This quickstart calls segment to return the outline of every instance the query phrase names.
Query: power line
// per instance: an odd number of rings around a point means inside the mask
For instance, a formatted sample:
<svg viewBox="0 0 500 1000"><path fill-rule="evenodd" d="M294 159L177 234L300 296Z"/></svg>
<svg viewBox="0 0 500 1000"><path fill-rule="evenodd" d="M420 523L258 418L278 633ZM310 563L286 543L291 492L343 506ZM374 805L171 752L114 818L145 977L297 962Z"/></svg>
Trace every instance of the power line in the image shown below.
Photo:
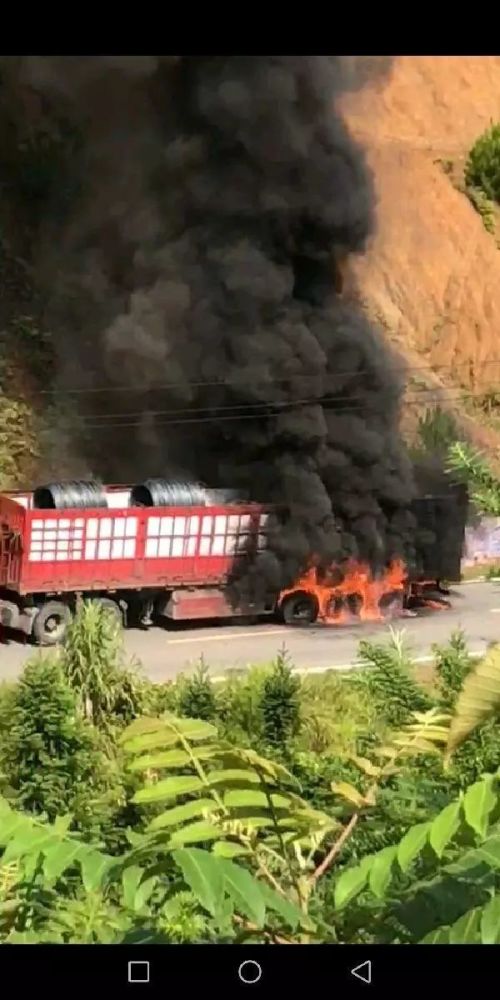
<svg viewBox="0 0 500 1000"><path fill-rule="evenodd" d="M191 417L205 414L212 419L219 413L230 411L236 419L240 413L246 414L247 410L256 411L257 417L262 409L264 413L268 408L275 408L277 413L300 406L338 404L343 403L359 405L359 409L366 409L368 401L366 397L335 394L284 400L265 400L254 403L220 405L216 406L190 407L161 410L145 410L110 413L81 414L76 418L82 422L99 421L112 425L114 421L136 418L142 422L145 418L154 419L161 417L169 417L177 419L183 416ZM482 398L483 393L466 393L455 389L456 395L450 395L450 391L443 387L424 387L412 389L416 398L402 397L401 401L403 406L413 402L445 403L471 398Z"/></svg>
<svg viewBox="0 0 500 1000"><path fill-rule="evenodd" d="M131 411L107 414L101 413L82 415L81 420L99 420L110 421L123 418L156 418L160 416L171 416L175 418L184 414L189 415L206 413L212 417L215 412L258 410L274 407L281 409L303 405L317 404L324 405L331 403L356 402L363 404L364 400L358 396L333 394L335 395L319 395L310 397L287 400L265 400L254 403L234 404L226 404L215 406L209 405L201 407L189 407L166 410L149 410ZM423 388L411 390L420 395L431 393L436 395L437 390L433 387L421 387Z"/></svg>
<svg viewBox="0 0 500 1000"><path fill-rule="evenodd" d="M234 421L267 419L276 418L293 411L295 407L302 404L295 402L291 402L272 412L247 413L184 417L164 420L155 420L154 428L193 424L216 423ZM112 421L102 420L93 422L91 418L76 418L85 430L144 428L144 418L152 415L146 411L142 419L130 421L126 420ZM361 413L367 413L366 401L353 398L348 401L350 405L344 406L336 413L332 411L326 411L338 415ZM430 403L456 402L474 398L480 398L483 394L471 393L448 398L444 401L441 395L424 401ZM409 398L404 400L404 406L421 405L422 400L417 398ZM321 400L315 399L308 402L321 405ZM269 407L277 404L264 404ZM335 399L331 402L339 402ZM370 412L368 408L368 417Z"/></svg>
<svg viewBox="0 0 500 1000"><path fill-rule="evenodd" d="M116 393L150 393L168 389L185 388L225 387L241 388L245 384L243 379L226 379L191 381L175 381L150 385L125 385L43 389L33 392L34 396L62 396ZM384 366L384 371L394 374L411 375L421 372L431 376L444 371L454 372L466 368L476 373L478 367L500 366L500 359L490 359L475 365L471 361L455 364L439 365L433 366ZM344 371L322 371L307 373L291 373L258 381L254 380L253 385L272 385L305 379L346 378L364 375L373 376L374 369L358 368Z"/></svg>

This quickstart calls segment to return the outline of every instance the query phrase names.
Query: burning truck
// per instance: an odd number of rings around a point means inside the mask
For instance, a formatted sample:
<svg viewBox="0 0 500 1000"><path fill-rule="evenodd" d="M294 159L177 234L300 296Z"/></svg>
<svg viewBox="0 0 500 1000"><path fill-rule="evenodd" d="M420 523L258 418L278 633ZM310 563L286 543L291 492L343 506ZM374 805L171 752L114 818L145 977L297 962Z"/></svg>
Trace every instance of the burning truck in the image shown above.
<svg viewBox="0 0 500 1000"><path fill-rule="evenodd" d="M326 571L313 564L288 587L274 592L264 578L259 597L244 598L237 584L250 569L258 578L260 561L265 554L273 524L282 514L270 506L239 500L235 493L184 483L150 480L131 488L80 482L52 484L29 492L0 495L0 625L20 630L44 647L61 642L80 598L94 599L114 613L121 624L149 624L157 618L180 620L226 619L246 615L277 615L287 624L310 624L319 619L332 625L355 620L377 620L408 605L427 587L437 588L442 580L459 580L467 505L465 493L457 487L440 496L424 496L413 501L415 540L413 565L394 559L374 571L365 563L351 559Z"/></svg>
<svg viewBox="0 0 500 1000"><path fill-rule="evenodd" d="M391 69L390 60L377 57L263 56L103 57L21 57L2 66L18 90L32 88L55 120L74 120L85 147L67 162L75 195L38 228L33 270L55 359L54 384L49 387L71 418L51 430L46 466L79 480L91 474L103 482L143 482L142 487L57 486L0 499L2 619L46 643L61 637L79 594L104 601L123 619L183 619L278 613L289 623L379 616L402 602L410 605L428 580L458 579L465 510L438 478L424 486L416 480L400 428L407 378L404 361L370 317L351 262L365 251L377 225L376 185L366 155L344 118L345 96L371 79L382 86ZM153 469L167 471L181 486L145 484ZM192 482L212 483L216 491L190 486Z"/></svg>

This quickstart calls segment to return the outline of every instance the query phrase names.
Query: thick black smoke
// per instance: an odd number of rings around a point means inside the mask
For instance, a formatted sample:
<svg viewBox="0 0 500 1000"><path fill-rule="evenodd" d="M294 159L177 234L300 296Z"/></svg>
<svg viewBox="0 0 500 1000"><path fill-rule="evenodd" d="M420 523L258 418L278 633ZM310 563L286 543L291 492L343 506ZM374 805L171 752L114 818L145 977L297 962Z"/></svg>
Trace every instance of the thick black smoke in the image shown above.
<svg viewBox="0 0 500 1000"><path fill-rule="evenodd" d="M411 471L398 431L403 379L393 371L400 365L358 307L341 296L342 265L348 255L363 251L374 224L374 193L371 175L339 112L336 102L344 89L363 82L342 59L334 57L255 57L106 58L23 60L18 73L80 123L85 142L77 164L81 189L63 221L47 223L40 233L38 275L47 299L46 316L58 344L61 386L113 387L116 391L77 397L96 425L80 443L94 471L109 479L140 480L144 475L196 477L215 487L235 487L256 499L284 504L288 511L286 525L274 536L265 576L274 586L288 583L314 554L325 564L355 555L377 566L407 550L412 526L407 511L413 490Z"/></svg>

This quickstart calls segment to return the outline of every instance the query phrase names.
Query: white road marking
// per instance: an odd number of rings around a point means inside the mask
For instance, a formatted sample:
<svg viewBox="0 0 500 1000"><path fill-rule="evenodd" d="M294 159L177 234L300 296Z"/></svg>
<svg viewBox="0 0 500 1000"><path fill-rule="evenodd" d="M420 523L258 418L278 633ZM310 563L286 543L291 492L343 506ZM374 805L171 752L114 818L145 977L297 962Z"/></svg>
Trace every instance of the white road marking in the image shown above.
<svg viewBox="0 0 500 1000"><path fill-rule="evenodd" d="M493 613L500 614L500 608L490 608L490 613Z"/></svg>
<svg viewBox="0 0 500 1000"><path fill-rule="evenodd" d="M321 674L332 671L345 672L360 669L363 665L361 661L353 661L346 664L335 664L328 666L293 668L292 674L304 675ZM417 664L423 664L435 662L435 656L431 655L416 657L412 657L412 663ZM213 683L218 683L229 680L227 674L211 676L210 679ZM473 659L478 659L485 655L486 648L481 650L471 651L468 655ZM228 673L232 672L235 668L228 668Z"/></svg>
<svg viewBox="0 0 500 1000"><path fill-rule="evenodd" d="M232 639L239 639L265 637L272 635L290 633L290 628L281 628L258 632L225 633L209 636L193 636L176 639L171 639L167 641L167 645L195 643L202 643L214 641L226 641Z"/></svg>

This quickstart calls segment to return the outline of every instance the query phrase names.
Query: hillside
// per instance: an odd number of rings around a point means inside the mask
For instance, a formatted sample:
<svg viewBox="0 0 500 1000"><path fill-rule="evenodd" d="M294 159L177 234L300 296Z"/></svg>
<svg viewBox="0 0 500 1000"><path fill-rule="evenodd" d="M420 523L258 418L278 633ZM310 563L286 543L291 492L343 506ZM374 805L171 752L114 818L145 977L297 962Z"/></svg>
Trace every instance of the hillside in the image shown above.
<svg viewBox="0 0 500 1000"><path fill-rule="evenodd" d="M461 413L477 411L478 395L500 386L500 256L495 237L489 234L466 195L455 184L472 143L492 122L500 119L500 57L427 57L397 56L389 76L344 97L343 109L351 129L366 149L375 176L378 199L378 229L367 254L356 261L355 274L364 302L413 367L421 370L410 380L410 398L415 399L424 385L452 387L445 395ZM492 449L500 443L500 434L474 420L474 437ZM439 370L435 376L424 373L428 366Z"/></svg>

